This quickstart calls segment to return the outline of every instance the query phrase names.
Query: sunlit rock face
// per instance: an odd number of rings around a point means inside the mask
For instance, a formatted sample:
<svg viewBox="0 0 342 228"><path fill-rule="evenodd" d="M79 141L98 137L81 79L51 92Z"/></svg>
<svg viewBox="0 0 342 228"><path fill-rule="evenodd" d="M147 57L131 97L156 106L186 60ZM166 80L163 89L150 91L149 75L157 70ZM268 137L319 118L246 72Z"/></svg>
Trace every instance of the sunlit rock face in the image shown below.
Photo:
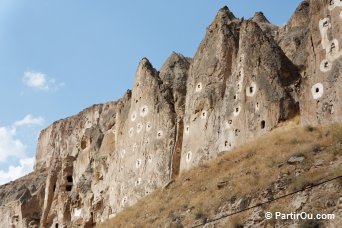
<svg viewBox="0 0 342 228"><path fill-rule="evenodd" d="M105 139L113 142L113 146L110 150L114 152L113 157L109 159L108 171L102 174L103 178L98 185L104 189L108 188L109 194L103 199L108 205L109 214L114 215L123 208L132 205L140 198L150 193L168 182L172 175L172 160L176 144L177 132L176 115L172 92L169 86L164 83L159 76L159 73L152 66L147 59L143 59L139 65L136 74L136 78L129 106L125 111L118 113L115 127L112 134L108 135ZM101 149L101 153L108 151L105 144ZM100 193L97 197L103 198Z"/></svg>
<svg viewBox="0 0 342 228"><path fill-rule="evenodd" d="M306 48L307 54L307 58L306 67L303 73L303 79L301 89L301 118L303 124L324 124L334 122L340 122L342 119L342 89L341 85L342 79L342 67L341 50L342 20L341 16L342 6L342 2L338 0L325 1L321 0L317 1L310 1L310 9L309 16L310 20L308 24L310 32L309 40Z"/></svg>
<svg viewBox="0 0 342 228"><path fill-rule="evenodd" d="M0 187L0 227L92 227L112 217L125 208L134 204L141 198L164 186L182 172L209 160L275 128L281 122L300 114L303 124L317 124L341 121L341 53L340 49L341 35L341 1L302 1L286 26L272 25L263 14L258 12L250 20L237 19L227 7L220 9L211 25L207 29L206 34L192 60L173 52L158 72L145 57L140 62L136 71L134 87L119 100L92 106L74 116L57 121L41 132L36 154L35 171L25 178Z"/></svg>
<svg viewBox="0 0 342 228"><path fill-rule="evenodd" d="M276 40L281 48L289 59L296 65L301 69L305 66L307 57L306 48L307 45L310 40L308 35L310 35L308 25L310 21L309 13L310 11L310 5L308 0L305 0L299 5L292 16L289 21L286 25L279 26L277 33Z"/></svg>
<svg viewBox="0 0 342 228"><path fill-rule="evenodd" d="M44 200L46 179L47 175L47 169L40 169L40 170L30 174L15 181L4 185L0 187L0 227L39 227L40 221L43 211L42 205Z"/></svg>
<svg viewBox="0 0 342 228"><path fill-rule="evenodd" d="M185 117L185 125L181 165L181 169L185 170L217 156L221 152L228 151L235 147L240 145L251 139L272 129L280 122L290 118L298 113L298 104L293 97L293 91L300 78L298 70L286 56L273 39L268 36L254 20L242 21L234 18L227 8L223 8L219 12L215 20L208 29L206 36L202 42L191 64L188 78ZM267 23L266 18L257 22Z"/></svg>
<svg viewBox="0 0 342 228"><path fill-rule="evenodd" d="M182 120L184 112L187 73L190 60L174 52L165 63L160 73L156 70L146 58L142 59L137 70L134 88L118 101L94 106L85 110L78 115L56 122L41 133L35 166L36 170L43 168L49 168L46 187L41 225L47 227L73 224L83 226L90 227L113 216L124 208L134 204L137 200L169 182L171 178L179 173L180 152L182 141Z"/></svg>

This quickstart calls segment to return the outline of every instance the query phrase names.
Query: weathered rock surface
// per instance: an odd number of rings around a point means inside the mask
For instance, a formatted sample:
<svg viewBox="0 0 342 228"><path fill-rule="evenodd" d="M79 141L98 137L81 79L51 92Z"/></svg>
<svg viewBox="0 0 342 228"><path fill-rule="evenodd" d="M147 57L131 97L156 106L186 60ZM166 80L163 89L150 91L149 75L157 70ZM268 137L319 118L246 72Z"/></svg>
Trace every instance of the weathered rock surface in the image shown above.
<svg viewBox="0 0 342 228"><path fill-rule="evenodd" d="M39 227L40 221L43 212L42 207L44 199L44 195L47 171L43 169L21 178L13 182L0 186L0 227Z"/></svg>
<svg viewBox="0 0 342 228"><path fill-rule="evenodd" d="M190 168L217 155L217 153L228 151L254 137L272 129L280 122L290 118L298 113L298 105L291 94L300 76L296 68L285 55L273 39L266 36L263 30L253 21L242 21L229 17L230 13L227 8L223 8L218 14L214 22L209 28L206 36L194 58L189 73L188 90L184 120L186 124L181 165L181 170Z"/></svg>
<svg viewBox="0 0 342 228"><path fill-rule="evenodd" d="M340 43L341 45L342 19L341 14L342 6L342 2L338 0L325 1L321 0L310 1L309 29L310 31L309 40L307 44L307 62L301 88L301 115L303 124L321 124L340 121L342 120L342 92L341 81L342 65Z"/></svg>
<svg viewBox="0 0 342 228"><path fill-rule="evenodd" d="M226 218L224 216L240 209L241 202L246 202L242 199L234 203L228 202L221 209L225 210L225 213L218 214L216 218L223 218L216 221L207 223L204 227L210 227L212 228L238 226L245 227L340 227L342 223L340 217L342 213L339 209L339 197L335 193L341 191L341 186L338 181L334 181L313 189L309 188L295 195L290 196L285 199L277 201L277 205L267 204L248 210L244 214L233 215ZM305 215L308 218L313 218L319 212L313 211L313 205L324 209L324 214L329 214L334 216L334 219L319 220L311 219L305 219ZM302 215L304 219L286 219L280 219L286 217L286 209L282 208L287 206L288 214L293 213L293 218L295 218L296 214L307 213ZM247 207L251 207L255 205L256 202L261 202L266 199L268 200L272 200L272 198L268 198L263 195L253 198L254 202L248 204ZM265 217L266 212L272 212L272 218L267 220ZM267 192L277 192L277 189L268 189ZM291 215L287 215L290 218Z"/></svg>
<svg viewBox="0 0 342 228"><path fill-rule="evenodd" d="M274 128L281 122L300 114L303 124L322 124L342 120L341 55L339 45L341 34L341 1L312 0L301 3L287 25L280 27L271 24L261 12L248 20L237 19L227 7L220 9L192 60L174 52L158 72L145 57L140 62L136 73L134 88L117 101L93 106L72 117L57 121L41 132L36 155L35 172L22 180L0 187L0 225L4 227L64 227L90 227L114 216L125 207L132 205L141 198L168 183L181 172L230 150Z"/></svg>
<svg viewBox="0 0 342 228"><path fill-rule="evenodd" d="M278 28L278 35L276 38L276 40L288 58L296 65L301 69L306 65L307 56L306 47L309 42L309 29L308 25L310 22L310 15L309 17L310 10L309 5L310 7L309 1L304 0L298 7L287 24Z"/></svg>

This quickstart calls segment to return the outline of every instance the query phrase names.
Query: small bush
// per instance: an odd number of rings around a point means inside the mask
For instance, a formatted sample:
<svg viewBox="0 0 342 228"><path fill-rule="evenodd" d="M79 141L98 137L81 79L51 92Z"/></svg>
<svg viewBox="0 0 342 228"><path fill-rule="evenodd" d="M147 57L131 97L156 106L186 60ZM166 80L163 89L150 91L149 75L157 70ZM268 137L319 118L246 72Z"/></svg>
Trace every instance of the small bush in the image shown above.
<svg viewBox="0 0 342 228"><path fill-rule="evenodd" d="M198 220L202 220L200 221L205 222L207 220L207 216L203 209L203 206L201 202L197 207L197 209L195 211L195 219Z"/></svg>
<svg viewBox="0 0 342 228"><path fill-rule="evenodd" d="M306 125L308 126L305 126L305 129L304 127L305 131L310 132L314 132L312 131L316 130L316 128L310 125Z"/></svg>
<svg viewBox="0 0 342 228"><path fill-rule="evenodd" d="M290 140L290 144L295 145L301 144L301 141L296 138Z"/></svg>
<svg viewBox="0 0 342 228"><path fill-rule="evenodd" d="M243 225L242 218L239 216L234 216L231 220L231 227L237 228L241 228L245 227Z"/></svg>
<svg viewBox="0 0 342 228"><path fill-rule="evenodd" d="M303 190L307 187L310 186L310 182L303 176L298 176L294 181L293 185L294 184L293 190L296 191Z"/></svg>
<svg viewBox="0 0 342 228"><path fill-rule="evenodd" d="M318 153L321 152L322 149L320 144L314 144L312 147L312 149L314 153Z"/></svg>
<svg viewBox="0 0 342 228"><path fill-rule="evenodd" d="M337 125L334 125L332 126L333 130L333 136L335 141L338 140L342 139L342 126L335 124Z"/></svg>

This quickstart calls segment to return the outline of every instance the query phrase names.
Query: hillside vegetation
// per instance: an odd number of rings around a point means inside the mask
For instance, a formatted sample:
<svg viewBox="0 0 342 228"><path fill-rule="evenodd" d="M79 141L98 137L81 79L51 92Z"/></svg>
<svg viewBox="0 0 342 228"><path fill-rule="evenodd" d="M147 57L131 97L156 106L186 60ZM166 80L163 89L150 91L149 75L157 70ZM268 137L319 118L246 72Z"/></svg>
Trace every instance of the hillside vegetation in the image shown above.
<svg viewBox="0 0 342 228"><path fill-rule="evenodd" d="M101 227L190 227L208 222L225 214L233 213L308 187L332 178L342 175L341 157L342 153L342 126L334 125L319 127L302 127L298 125L298 119L294 119L253 141L228 153L224 153L216 159L185 172L168 185L145 198L132 207L127 208L112 219L98 226ZM325 202L338 200L338 195L333 186L326 192L322 184L319 195L320 199L315 202L311 200L310 211L318 211L325 207L325 212L330 211ZM247 210L222 222L218 226L241 227L251 219L251 213ZM299 208L294 208L290 196L281 200L272 202L267 206L269 210L294 211ZM334 182L341 190L341 178ZM269 220L263 222L271 225L277 221ZM259 215L262 221L263 215ZM302 222L304 228L306 223Z"/></svg>

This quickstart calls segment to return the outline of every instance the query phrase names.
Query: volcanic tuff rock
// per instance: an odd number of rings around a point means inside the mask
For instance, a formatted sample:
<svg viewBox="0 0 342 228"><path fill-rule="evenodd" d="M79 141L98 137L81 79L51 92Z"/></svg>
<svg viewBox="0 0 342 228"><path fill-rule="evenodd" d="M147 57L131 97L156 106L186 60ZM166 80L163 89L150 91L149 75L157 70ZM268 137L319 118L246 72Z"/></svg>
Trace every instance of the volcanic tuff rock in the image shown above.
<svg viewBox="0 0 342 228"><path fill-rule="evenodd" d="M281 122L300 114L303 124L317 124L341 121L341 52L339 48L341 33L341 4L339 0L326 1L320 0L302 1L287 25L279 27L270 23L262 13L257 13L249 20L237 19L226 6L220 10L210 26L193 59L186 58L174 52L158 72L145 57L140 61L136 74L134 88L117 101L93 106L72 117L57 121L41 132L36 155L35 172L25 178L32 181L32 189L29 182L17 181L9 185L21 189L22 196L16 195L7 185L0 188L0 225L4 227L40 227L74 226L91 227L115 215L124 208L134 204L141 198L168 183L181 172L230 150L274 128Z"/></svg>
<svg viewBox="0 0 342 228"><path fill-rule="evenodd" d="M30 174L15 181L4 185L0 187L0 227L39 227L40 219L42 215L43 210L42 209L44 198L45 187L47 172L45 169L40 169L40 170Z"/></svg>
<svg viewBox="0 0 342 228"><path fill-rule="evenodd" d="M291 118L298 113L298 108L295 100L287 90L291 90L290 86L294 85L300 77L296 68L288 59L273 39L269 38L254 21L242 21L230 18L228 8L223 8L218 14L214 22L209 28L206 36L194 58L189 71L187 100L185 110L186 115L184 119L186 124L181 165L182 171L213 157L218 153L230 150L234 147L243 144L249 139L272 129L281 121Z"/></svg>
<svg viewBox="0 0 342 228"><path fill-rule="evenodd" d="M341 36L342 30L342 2L339 0L335 0L321 1L310 1L309 27L310 31L309 40L307 44L307 52L308 54L306 67L303 76L303 82L301 88L301 111L303 124L323 124L342 120L342 86L341 88L342 79L341 75L342 71L342 62L341 57L342 53L340 46L342 40Z"/></svg>

